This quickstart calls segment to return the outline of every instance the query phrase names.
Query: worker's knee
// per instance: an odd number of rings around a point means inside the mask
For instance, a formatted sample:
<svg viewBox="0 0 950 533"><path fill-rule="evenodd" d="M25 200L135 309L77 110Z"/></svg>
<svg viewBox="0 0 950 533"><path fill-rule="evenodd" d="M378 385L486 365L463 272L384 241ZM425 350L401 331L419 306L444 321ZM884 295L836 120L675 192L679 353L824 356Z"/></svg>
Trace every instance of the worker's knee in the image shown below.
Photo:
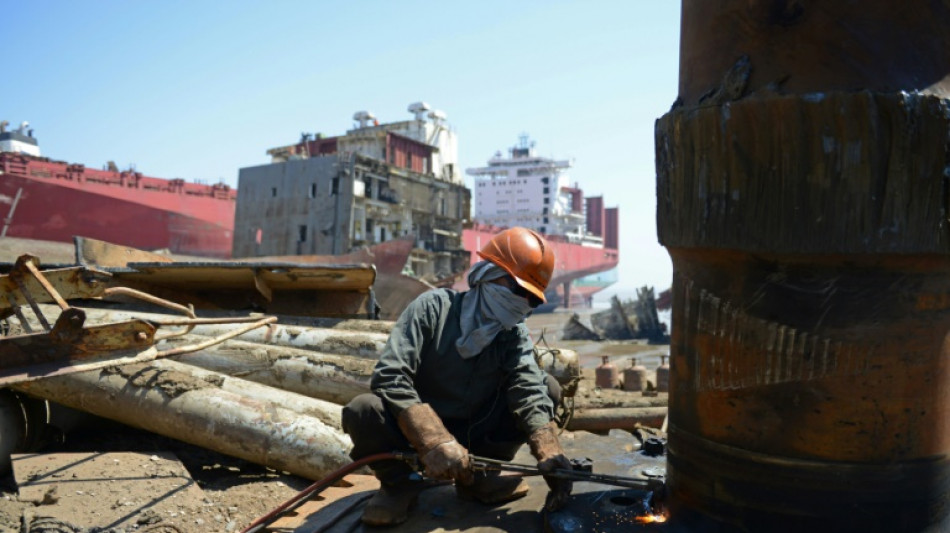
<svg viewBox="0 0 950 533"><path fill-rule="evenodd" d="M356 397L343 407L341 414L341 425L344 432L351 435L358 432L364 432L372 428L386 424L386 409L379 397L371 393L365 393Z"/></svg>

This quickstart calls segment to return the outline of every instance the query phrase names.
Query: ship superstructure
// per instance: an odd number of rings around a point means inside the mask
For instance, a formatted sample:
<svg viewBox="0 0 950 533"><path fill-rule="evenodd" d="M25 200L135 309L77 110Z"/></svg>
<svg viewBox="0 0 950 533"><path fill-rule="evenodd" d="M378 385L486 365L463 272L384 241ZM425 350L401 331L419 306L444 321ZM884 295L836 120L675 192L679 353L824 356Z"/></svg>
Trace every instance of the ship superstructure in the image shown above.
<svg viewBox="0 0 950 533"><path fill-rule="evenodd" d="M488 162L488 166L467 169L466 174L474 176L475 204L475 221L484 224L507 227L516 226L528 227L543 234L560 235L572 242L604 245L600 235L587 235L582 192L577 186L571 186L566 170L573 166L570 160L557 160L536 155L533 143L523 133L518 144L509 150L510 157L503 157L499 151Z"/></svg>
<svg viewBox="0 0 950 533"><path fill-rule="evenodd" d="M29 128L29 123L25 121L21 123L17 129L8 131L9 121L4 120L0 122L0 152L16 153L40 157L40 151L37 139L33 135L33 130Z"/></svg>
<svg viewBox="0 0 950 533"><path fill-rule="evenodd" d="M415 244L406 272L431 282L454 278L469 265L469 254L462 246L462 224L469 218L470 192L464 185L457 164L457 139L443 114L420 101L409 106L414 119L382 124L367 110L353 114L354 127L341 136L325 137L319 134L304 134L298 143L270 149L271 163L240 169L234 247L235 256L302 254L337 255L380 244L395 238L412 238Z"/></svg>
<svg viewBox="0 0 950 533"><path fill-rule="evenodd" d="M568 306L577 303L590 304L592 294L606 287L605 279L616 279L615 272L612 278L602 278L595 284L575 282L583 277L612 270L619 263L618 244L619 213L617 208L605 208L602 196L586 198L578 184L571 185L567 172L573 165L571 161L539 156L526 135L521 135L518 144L510 149L508 158L497 152L488 162L487 166L467 169L466 173L474 177L475 212L473 218L474 224L465 231L466 247L476 249L502 228L516 226L528 227L546 236L555 249L556 265L548 296L549 300Z"/></svg>

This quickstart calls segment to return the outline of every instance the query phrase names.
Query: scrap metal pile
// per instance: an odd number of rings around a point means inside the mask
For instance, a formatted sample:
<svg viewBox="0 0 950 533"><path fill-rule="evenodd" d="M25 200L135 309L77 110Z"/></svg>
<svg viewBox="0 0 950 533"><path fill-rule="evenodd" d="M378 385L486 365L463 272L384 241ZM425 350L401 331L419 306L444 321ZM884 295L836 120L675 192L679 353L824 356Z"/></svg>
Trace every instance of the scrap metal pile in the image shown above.
<svg viewBox="0 0 950 533"><path fill-rule="evenodd" d="M0 305L6 336L0 339L0 383L17 396L51 402L310 479L318 479L348 463L349 438L340 429L340 406L369 389L369 379L393 322L369 319L376 314L372 265L298 265L285 263L185 262L158 261L131 249L103 249L89 257L88 242L84 252L77 251L82 266L42 270L38 258L23 255L0 281L4 299ZM540 346L535 351L540 365L561 383L566 394L558 415L563 428L599 431L641 423L658 427L665 415L665 406L636 411L586 408L573 402L581 375L575 352ZM8 466L10 454L30 451L26 435L45 416L1 421L4 428L13 428L16 438L0 438L0 466ZM272 313L239 312L250 307Z"/></svg>
<svg viewBox="0 0 950 533"><path fill-rule="evenodd" d="M643 339L655 344L668 344L670 339L666 326L659 320L657 300L652 287L644 287L637 290L637 299L623 302L615 295L611 299L611 308L591 315L589 325L583 323L578 315L574 314L562 331L562 339L567 340L620 340Z"/></svg>

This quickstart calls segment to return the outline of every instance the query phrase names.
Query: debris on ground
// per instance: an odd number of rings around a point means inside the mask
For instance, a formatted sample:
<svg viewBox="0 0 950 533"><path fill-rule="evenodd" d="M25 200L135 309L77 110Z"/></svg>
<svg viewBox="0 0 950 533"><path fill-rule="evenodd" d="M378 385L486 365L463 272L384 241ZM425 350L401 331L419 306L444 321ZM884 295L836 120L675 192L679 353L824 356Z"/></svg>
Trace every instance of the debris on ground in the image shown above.
<svg viewBox="0 0 950 533"><path fill-rule="evenodd" d="M573 315L561 331L562 340L622 340L643 339L653 344L669 344L669 336L666 325L660 321L653 287L644 287L637 290L637 299L623 302L615 295L611 299L609 309L591 314L589 325L584 323L577 314Z"/></svg>

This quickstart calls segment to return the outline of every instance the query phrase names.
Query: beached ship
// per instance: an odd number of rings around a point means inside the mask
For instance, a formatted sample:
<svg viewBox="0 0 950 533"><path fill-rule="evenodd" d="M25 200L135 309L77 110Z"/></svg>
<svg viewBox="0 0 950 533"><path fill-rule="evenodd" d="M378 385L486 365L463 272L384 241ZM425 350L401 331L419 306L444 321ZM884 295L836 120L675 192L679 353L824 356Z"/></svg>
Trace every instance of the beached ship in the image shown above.
<svg viewBox="0 0 950 533"><path fill-rule="evenodd" d="M544 235L554 248L556 264L547 296L550 303L566 306L589 305L594 294L616 281L616 276L595 276L615 268L619 261L618 208L605 208L603 196L585 197L578 184L571 184L565 171L573 165L567 160L557 160L537 155L527 135L522 135L517 146L510 148L508 158L497 152L488 162L487 166L467 169L467 173L475 178L474 189L475 208L474 223L462 232L465 249L476 251L502 228L516 226L528 227ZM473 252L472 263L479 259Z"/></svg>
<svg viewBox="0 0 950 533"><path fill-rule="evenodd" d="M462 229L469 216L470 191L464 184L457 163L457 143L455 133L446 121L445 114L420 101L409 105L410 120L380 123L370 111L358 111L353 115L354 127L340 135L304 134L298 143L269 149L270 163L240 169L233 253L237 257L288 255L339 255L369 248L374 255L386 256L382 244L398 239L410 239L414 245L407 261L386 268L436 284L452 281L470 266L470 253L462 247Z"/></svg>
<svg viewBox="0 0 950 533"><path fill-rule="evenodd" d="M210 185L186 182L182 179L165 179L146 176L134 170L120 170L111 162L102 171L80 164L57 161L41 156L38 142L27 122L10 131L5 120L0 126L0 214L3 218L0 236L51 241L69 242L78 235L150 250L167 250L173 253L221 258L230 258L236 200L236 191L224 183Z"/></svg>

